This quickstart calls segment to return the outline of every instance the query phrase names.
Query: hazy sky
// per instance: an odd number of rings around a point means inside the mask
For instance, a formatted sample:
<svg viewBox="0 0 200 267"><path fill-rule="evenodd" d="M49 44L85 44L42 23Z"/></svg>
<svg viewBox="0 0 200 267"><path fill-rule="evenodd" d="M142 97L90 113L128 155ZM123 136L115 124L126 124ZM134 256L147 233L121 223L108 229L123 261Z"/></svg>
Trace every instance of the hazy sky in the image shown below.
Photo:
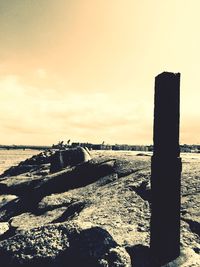
<svg viewBox="0 0 200 267"><path fill-rule="evenodd" d="M61 140L84 141L113 143L146 144L152 143L153 111L154 77L161 72L166 71L181 72L181 143L200 143L200 25L200 0L170 0L166 1L154 0L9 0L0 0L0 144L33 144L50 145Z"/></svg>

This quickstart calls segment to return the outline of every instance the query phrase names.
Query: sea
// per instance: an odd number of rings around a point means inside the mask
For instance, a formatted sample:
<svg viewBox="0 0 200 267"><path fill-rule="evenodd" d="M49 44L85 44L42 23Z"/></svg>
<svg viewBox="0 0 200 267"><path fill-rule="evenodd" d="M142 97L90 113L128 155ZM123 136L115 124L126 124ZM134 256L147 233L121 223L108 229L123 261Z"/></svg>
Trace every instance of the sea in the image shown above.
<svg viewBox="0 0 200 267"><path fill-rule="evenodd" d="M1 174L10 167L18 165L20 162L25 160L28 158L32 157L32 156L40 153L42 151L29 149L24 150L18 149L12 149L8 150L0 149L0 174Z"/></svg>

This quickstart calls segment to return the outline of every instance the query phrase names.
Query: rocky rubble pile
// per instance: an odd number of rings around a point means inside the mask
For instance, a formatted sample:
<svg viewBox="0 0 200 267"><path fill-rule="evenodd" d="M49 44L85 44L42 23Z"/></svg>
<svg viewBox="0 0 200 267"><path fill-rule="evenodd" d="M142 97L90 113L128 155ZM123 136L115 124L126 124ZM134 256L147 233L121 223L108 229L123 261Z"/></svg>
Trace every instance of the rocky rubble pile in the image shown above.
<svg viewBox="0 0 200 267"><path fill-rule="evenodd" d="M100 266L107 267L152 267L149 250L151 193L150 186L150 157L144 156L132 156L126 153L100 152L91 152L92 159L84 160L74 165L70 164L53 173L50 172L50 163L53 152L49 151L34 157L5 172L1 177L0 184L0 249L1 261L4 267L11 266L15 267L22 266L31 267L35 266L62 267L66 266L73 267L96 267ZM182 208L181 212L182 224L182 235L181 244L183 249L189 253L190 262L173 263L167 266L181 266L186 267L199 266L200 258L200 252L199 229L200 225L199 216L199 174L200 168L196 162L184 162L182 180ZM22 172L22 166L31 166L29 170L25 167Z"/></svg>

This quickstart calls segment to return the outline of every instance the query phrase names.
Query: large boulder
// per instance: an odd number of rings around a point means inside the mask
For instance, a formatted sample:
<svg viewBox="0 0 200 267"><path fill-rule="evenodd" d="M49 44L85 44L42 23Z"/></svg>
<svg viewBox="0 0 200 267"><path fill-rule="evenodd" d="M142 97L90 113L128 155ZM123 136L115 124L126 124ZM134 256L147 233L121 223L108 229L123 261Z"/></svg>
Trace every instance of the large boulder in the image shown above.
<svg viewBox="0 0 200 267"><path fill-rule="evenodd" d="M0 246L1 262L4 267L12 266L14 267L23 266L30 267L34 266L47 267L65 267L63 266L75 267L131 267L131 261L129 256L125 249L119 247L110 234L105 230L99 227L80 228L78 225L74 226L75 225L65 224L50 225L22 232L4 241L0 242Z"/></svg>
<svg viewBox="0 0 200 267"><path fill-rule="evenodd" d="M68 149L56 151L54 155L52 155L51 160L51 165L50 169L51 173L53 173L59 171L68 166L72 166L85 162L89 161L91 158L89 151L81 147L76 147L78 148Z"/></svg>
<svg viewBox="0 0 200 267"><path fill-rule="evenodd" d="M0 199L0 219L2 232L0 246L1 264L5 267L11 266L16 267L24 266L31 267L45 266L52 267L85 267L94 267L98 266L109 267L152 267L149 247L150 233L150 208L151 204L150 171L150 158L133 156L128 152L115 153L111 151L98 152L92 151L94 159L72 166L66 167L61 171L43 176L37 175L35 171L27 174L2 178L0 185L3 195ZM198 266L200 253L199 230L199 179L200 167L199 162L187 162L183 160L182 187L181 231L181 248L190 250L189 253L184 253L185 261L180 258L168 265L185 267ZM37 166L40 172L41 164ZM12 196L4 194L11 192Z"/></svg>

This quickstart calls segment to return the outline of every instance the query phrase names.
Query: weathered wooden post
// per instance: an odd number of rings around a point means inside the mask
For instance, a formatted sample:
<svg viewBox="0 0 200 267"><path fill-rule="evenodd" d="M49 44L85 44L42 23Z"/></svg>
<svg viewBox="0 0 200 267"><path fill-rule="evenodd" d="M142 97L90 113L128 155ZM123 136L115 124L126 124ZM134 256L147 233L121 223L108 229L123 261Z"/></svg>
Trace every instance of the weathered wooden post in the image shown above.
<svg viewBox="0 0 200 267"><path fill-rule="evenodd" d="M180 191L181 169L182 164L181 162L179 146L179 127L180 93L180 74L178 73L163 72L155 78L154 129L154 152L152 157L151 174L152 201L151 214L151 232L150 245L152 256L157 262L157 266L160 266L178 257L180 253Z"/></svg>

